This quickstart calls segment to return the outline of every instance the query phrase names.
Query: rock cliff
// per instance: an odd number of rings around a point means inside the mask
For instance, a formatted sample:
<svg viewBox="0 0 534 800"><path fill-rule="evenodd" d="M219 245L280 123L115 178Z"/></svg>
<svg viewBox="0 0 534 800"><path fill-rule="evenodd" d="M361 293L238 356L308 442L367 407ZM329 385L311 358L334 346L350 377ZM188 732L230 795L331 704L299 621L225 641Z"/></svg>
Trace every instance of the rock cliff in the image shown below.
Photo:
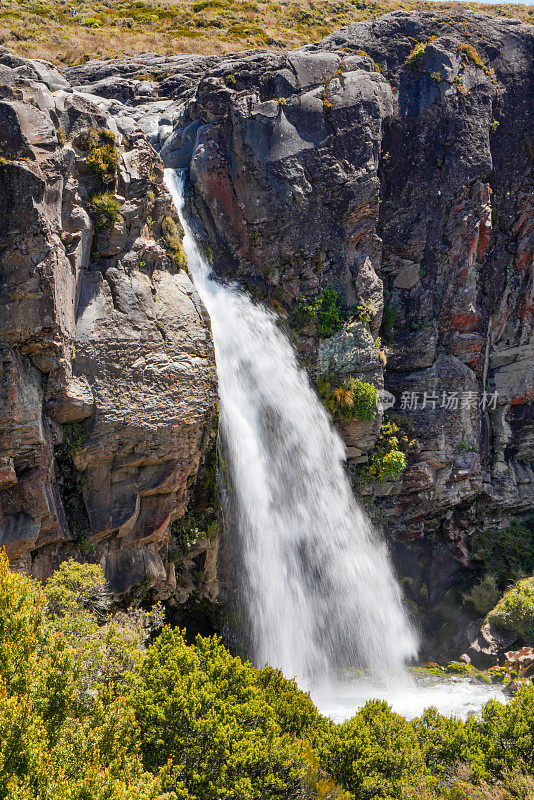
<svg viewBox="0 0 534 800"><path fill-rule="evenodd" d="M428 608L440 602L473 565L471 539L476 531L502 527L533 510L534 386L533 296L534 246L534 29L518 22L473 14L395 12L375 21L356 24L288 55L261 51L223 57L155 56L87 63L58 76L45 65L22 63L3 53L3 137L17 128L17 159L3 164L2 226L5 299L3 402L7 404L4 467L4 540L35 567L72 545L53 468L53 444L61 441L61 424L85 419L86 440L72 458L81 474L91 537L102 542L113 575L130 575L127 558L157 551L171 517L184 509L187 482L196 470L212 399L209 336L185 276L173 274L158 243L162 215L171 213L161 185L161 164L148 140L166 165L190 170L190 207L221 279L233 278L291 322L300 297L312 298L332 284L343 299L347 321L334 336L320 339L314 326L290 327L301 358L313 377L360 375L395 395L396 424L409 442L407 467L397 480L362 482L360 474L380 435L381 414L369 423L354 420L341 428L356 486L391 537L410 598ZM75 137L83 127L116 129L122 142L116 189L126 207L112 233L94 237L84 200L91 191ZM60 127L67 136L62 147L56 139Z"/></svg>
<svg viewBox="0 0 534 800"><path fill-rule="evenodd" d="M120 594L141 583L155 586L161 597L173 592L176 582L173 567L166 560L171 522L183 514L209 437L215 394L214 360L209 325L187 273L177 267L166 244L163 228L177 216L162 182L163 165L140 129L121 127L86 95L73 93L66 79L45 63L25 61L0 52L1 99L0 104L0 270L2 282L0 322L0 509L0 541L12 561L43 578L69 554L102 559L113 590Z"/></svg>

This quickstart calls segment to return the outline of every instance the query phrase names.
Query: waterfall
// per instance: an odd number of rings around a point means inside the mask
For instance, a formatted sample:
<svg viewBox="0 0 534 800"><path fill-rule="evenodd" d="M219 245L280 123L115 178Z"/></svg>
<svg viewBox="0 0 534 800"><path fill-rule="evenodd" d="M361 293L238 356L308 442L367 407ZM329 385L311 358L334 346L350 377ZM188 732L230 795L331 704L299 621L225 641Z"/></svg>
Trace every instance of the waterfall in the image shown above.
<svg viewBox="0 0 534 800"><path fill-rule="evenodd" d="M362 669L381 684L400 681L406 661L417 654L417 641L403 610L400 590L385 546L354 499L344 468L345 448L303 370L299 367L292 345L278 327L276 316L231 285L223 285L210 277L211 268L199 250L184 214L183 178L168 168L164 174L186 234L183 243L194 282L211 318L219 382L221 435L225 446L233 498L235 526L242 563L242 592L250 626L253 661L259 666L268 662L307 688L327 685L343 668Z"/></svg>

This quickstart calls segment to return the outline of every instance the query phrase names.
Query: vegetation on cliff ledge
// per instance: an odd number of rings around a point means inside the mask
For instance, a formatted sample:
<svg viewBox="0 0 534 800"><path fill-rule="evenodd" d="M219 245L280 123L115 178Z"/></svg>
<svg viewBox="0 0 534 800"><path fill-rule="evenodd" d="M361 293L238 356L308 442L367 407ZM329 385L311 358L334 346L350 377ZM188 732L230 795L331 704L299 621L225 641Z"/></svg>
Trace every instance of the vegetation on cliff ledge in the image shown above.
<svg viewBox="0 0 534 800"><path fill-rule="evenodd" d="M327 378L323 376L318 381L318 389L324 404L336 420L347 422L354 418L363 421L371 421L377 413L377 389L373 384L369 383L358 377L349 378L335 388Z"/></svg>
<svg viewBox="0 0 534 800"><path fill-rule="evenodd" d="M107 191L93 194L88 201L87 206L95 227L96 231L110 230L119 219L121 215L120 212L120 205L118 201L111 192Z"/></svg>
<svg viewBox="0 0 534 800"><path fill-rule="evenodd" d="M374 481L397 480L407 467L407 456L399 447L399 427L391 420L386 419L381 426L379 436L367 468L367 477ZM402 437L406 441L408 445L407 437Z"/></svg>
<svg viewBox="0 0 534 800"><path fill-rule="evenodd" d="M292 316L292 323L294 328L301 328L309 324L314 324L317 329L317 333L320 338L328 338L341 329L346 315L343 308L341 296L331 284L313 298L308 298L303 295L297 297L296 306Z"/></svg>
<svg viewBox="0 0 534 800"><path fill-rule="evenodd" d="M10 572L6 556L0 553L0 797L5 800L247 800L438 800L531 799L533 790L534 688L528 686L506 706L491 700L484 708L481 719L470 718L465 722L444 717L431 709L412 722L393 712L384 701L371 701L348 721L337 725L319 714L308 695L269 666L259 670L231 655L217 637L198 637L194 645L187 645L180 630L166 627L151 645L147 640L162 623L161 610L111 613L100 566L66 562L43 588L23 574Z"/></svg>
<svg viewBox="0 0 534 800"><path fill-rule="evenodd" d="M118 151L115 142L115 134L111 131L107 129L102 129L98 131L89 131L87 137L87 142L89 154L87 162L87 166L91 172L99 177L102 183L109 183L114 181L117 170L118 160Z"/></svg>

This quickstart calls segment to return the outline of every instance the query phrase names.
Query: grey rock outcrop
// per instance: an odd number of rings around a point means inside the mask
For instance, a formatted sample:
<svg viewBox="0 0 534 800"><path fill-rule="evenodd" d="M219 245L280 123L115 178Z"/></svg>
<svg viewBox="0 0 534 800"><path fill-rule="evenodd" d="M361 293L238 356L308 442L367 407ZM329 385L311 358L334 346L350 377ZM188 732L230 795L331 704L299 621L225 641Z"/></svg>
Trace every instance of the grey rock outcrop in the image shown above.
<svg viewBox="0 0 534 800"><path fill-rule="evenodd" d="M170 524L184 513L206 447L214 411L215 385L214 359L209 323L187 273L176 268L166 250L161 228L164 217L177 217L163 182L162 162L137 126L122 129L107 112L106 105L71 89L65 78L42 62L23 62L0 50L4 88L0 108L1 163L0 168L0 271L2 278L0 318L0 467L0 541L13 563L43 578L69 554L102 561L113 592L122 593L142 583L164 598L175 589L174 567L167 563ZM116 133L116 175L102 177L90 163L86 134L104 129ZM103 230L95 226L89 198L107 189L117 212Z"/></svg>

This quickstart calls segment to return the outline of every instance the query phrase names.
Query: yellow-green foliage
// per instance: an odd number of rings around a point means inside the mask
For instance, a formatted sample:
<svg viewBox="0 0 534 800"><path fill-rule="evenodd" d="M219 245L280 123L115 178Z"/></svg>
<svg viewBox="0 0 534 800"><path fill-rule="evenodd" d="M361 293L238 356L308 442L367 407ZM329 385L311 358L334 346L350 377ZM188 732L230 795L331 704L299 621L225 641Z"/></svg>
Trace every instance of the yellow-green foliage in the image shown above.
<svg viewBox="0 0 534 800"><path fill-rule="evenodd" d="M364 381L359 377L347 379L335 389L327 378L321 377L318 381L318 388L324 404L330 411L335 419L346 421L355 418L361 421L371 421L375 415L377 408L377 390L375 386Z"/></svg>
<svg viewBox="0 0 534 800"><path fill-rule="evenodd" d="M172 759L173 782L186 788L192 797L213 800L223 797L232 800L298 797L305 770L298 741L284 734L276 714L258 683L258 672L251 665L231 656L217 637L207 638L198 637L194 647L187 647L180 631L167 627L147 654L140 668L131 680L130 698L141 728L141 740L145 766L156 771ZM297 689L288 701L298 703L300 694Z"/></svg>
<svg viewBox="0 0 534 800"><path fill-rule="evenodd" d="M162 626L163 614L161 606L157 605L149 612L138 610L126 612L105 613L101 607L106 596L106 587L101 565L82 564L70 559L62 564L45 586L45 594L48 602L47 615L54 630L63 634L72 649L76 652L81 665L79 679L85 691L101 684L117 683L123 681L127 672L131 670L140 659L146 642L152 630Z"/></svg>
<svg viewBox="0 0 534 800"><path fill-rule="evenodd" d="M108 230L113 228L115 224L120 218L120 205L118 201L111 192L106 191L93 194L89 200L87 206L93 220L96 231Z"/></svg>
<svg viewBox="0 0 534 800"><path fill-rule="evenodd" d="M0 797L4 800L129 800L174 800L163 790L160 779L144 772L137 752L138 734L132 711L123 701L107 691L88 696L80 679L78 651L69 645L62 632L57 632L46 614L46 594L25 575L10 572L6 556L0 551Z"/></svg>
<svg viewBox="0 0 534 800"><path fill-rule="evenodd" d="M110 648L107 630L116 617L105 611L103 577L99 567L66 562L43 589L27 576L10 572L6 556L0 552L0 799L5 800L276 800L519 800L531 800L533 787L534 687L528 686L506 706L493 700L484 705L480 719L446 718L431 708L412 722L395 713L384 701L371 700L347 722L335 724L318 713L309 696L271 666L259 670L231 655L217 637L198 638L188 646L181 631L166 627L154 643L143 649L148 629L142 622L132 671L124 682L124 663L119 658L118 677L105 671L95 678L95 664L111 664L106 654ZM89 636L94 647L86 649Z"/></svg>
<svg viewBox="0 0 534 800"><path fill-rule="evenodd" d="M100 178L103 183L109 183L113 181L116 174L118 162L118 153L115 141L115 134L107 129L102 129L97 132L93 131L89 132L89 154L87 162L89 170Z"/></svg>
<svg viewBox="0 0 534 800"><path fill-rule="evenodd" d="M405 62L405 67L413 71L417 71L419 68L421 63L427 46L427 42L422 42L415 45Z"/></svg>
<svg viewBox="0 0 534 800"><path fill-rule="evenodd" d="M515 633L529 644L534 644L534 576L519 581L507 591L487 616L487 620L505 629Z"/></svg>
<svg viewBox="0 0 534 800"><path fill-rule="evenodd" d="M399 478L405 470L407 463L406 454L399 449L399 439L398 437L399 427L392 421L385 420L381 425L379 437L369 464L367 471L368 476L374 480L381 481L389 479L395 480Z"/></svg>
<svg viewBox="0 0 534 800"><path fill-rule="evenodd" d="M392 712L385 701L375 700L367 703L365 707L351 719L327 732L319 744L320 761L338 782L360 800L380 797L395 800L413 783L414 776L418 776L421 783L432 786L434 782L425 764L424 754L411 723L401 716Z"/></svg>
<svg viewBox="0 0 534 800"><path fill-rule="evenodd" d="M173 219L170 215L164 217L162 224L162 236L165 248L170 258L175 266L180 269L187 269L187 257L183 248L182 242L184 234L180 224Z"/></svg>
<svg viewBox="0 0 534 800"><path fill-rule="evenodd" d="M362 303L356 306L356 315L358 319L368 324L370 324L372 320L376 313L376 309L372 304Z"/></svg>
<svg viewBox="0 0 534 800"><path fill-rule="evenodd" d="M312 323L316 325L318 336L322 338L328 338L341 329L346 315L343 309L342 298L332 284L323 290L315 298L307 298L301 294L296 300L296 307L292 317L294 327L301 327L307 324Z"/></svg>
<svg viewBox="0 0 534 800"><path fill-rule="evenodd" d="M82 612L84 605L104 591L105 583L102 568L99 564L81 564L71 559L65 562L59 567L46 584L45 591L47 602L47 614L53 619L59 619L71 614L76 615Z"/></svg>

